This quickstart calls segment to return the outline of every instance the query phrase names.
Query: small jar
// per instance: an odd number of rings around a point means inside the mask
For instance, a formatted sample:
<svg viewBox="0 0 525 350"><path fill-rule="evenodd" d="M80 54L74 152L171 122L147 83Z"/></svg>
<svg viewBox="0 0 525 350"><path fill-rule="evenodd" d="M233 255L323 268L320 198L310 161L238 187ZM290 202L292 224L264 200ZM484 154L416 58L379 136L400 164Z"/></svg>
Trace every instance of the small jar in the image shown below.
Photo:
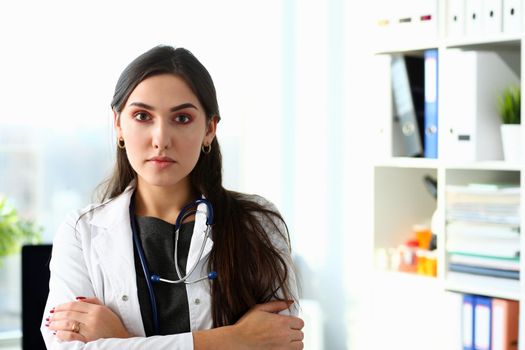
<svg viewBox="0 0 525 350"><path fill-rule="evenodd" d="M415 240L409 240L403 244L398 247L398 250L400 257L399 271L408 272L416 272L417 268L417 255L416 255L418 247L418 242Z"/></svg>
<svg viewBox="0 0 525 350"><path fill-rule="evenodd" d="M418 244L419 248L429 250L431 241L432 239L432 233L429 227L424 225L413 225L412 229L415 234Z"/></svg>

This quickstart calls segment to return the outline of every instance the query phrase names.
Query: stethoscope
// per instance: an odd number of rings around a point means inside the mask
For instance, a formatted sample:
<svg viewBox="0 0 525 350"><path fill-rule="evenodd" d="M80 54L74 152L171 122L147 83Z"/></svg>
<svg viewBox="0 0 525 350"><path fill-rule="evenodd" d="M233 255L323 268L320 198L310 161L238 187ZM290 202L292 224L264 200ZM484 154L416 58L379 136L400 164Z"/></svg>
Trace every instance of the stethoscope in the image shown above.
<svg viewBox="0 0 525 350"><path fill-rule="evenodd" d="M154 274L150 274L146 261L146 259L140 239L134 218L135 214L135 209L134 194L130 202L129 211L134 243L137 250L146 282L150 301L155 334L158 335L160 332L159 320L155 294L153 288L153 282L162 282L174 284L182 283L187 284L193 284L207 279L212 281L218 277L216 271L211 271L206 275L192 281L189 278L196 268L203 255L206 243L209 237L213 220L213 209L211 203L205 199L199 199L186 205L180 212L176 220L175 227L175 241L174 260L178 279L174 280L170 280L162 278L158 275ZM191 215L203 212L193 208L198 207L199 204L204 204L206 207L206 228L204 238L200 248L198 258L184 277L180 271L178 261L178 246L179 230L184 219Z"/></svg>

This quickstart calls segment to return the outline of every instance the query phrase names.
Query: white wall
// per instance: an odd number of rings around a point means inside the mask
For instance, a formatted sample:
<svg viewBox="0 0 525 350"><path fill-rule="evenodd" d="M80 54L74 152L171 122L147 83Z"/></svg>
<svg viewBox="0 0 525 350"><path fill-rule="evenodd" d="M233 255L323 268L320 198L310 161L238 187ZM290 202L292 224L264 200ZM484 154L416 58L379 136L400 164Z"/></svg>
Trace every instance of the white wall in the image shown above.
<svg viewBox="0 0 525 350"><path fill-rule="evenodd" d="M347 111L345 121L345 151L343 195L346 199L344 208L346 228L343 240L345 248L343 275L348 304L346 318L348 349L370 349L371 339L382 336L369 330L377 330L369 322L370 306L370 280L372 253L372 209L373 187L372 155L381 146L374 142L373 127L377 122L380 109L377 96L378 90L374 83L382 72L377 71L377 65L372 54L373 49L371 37L372 15L377 9L372 8L372 2L351 1L346 10L345 23L346 42L345 49L345 84L346 88L345 109Z"/></svg>

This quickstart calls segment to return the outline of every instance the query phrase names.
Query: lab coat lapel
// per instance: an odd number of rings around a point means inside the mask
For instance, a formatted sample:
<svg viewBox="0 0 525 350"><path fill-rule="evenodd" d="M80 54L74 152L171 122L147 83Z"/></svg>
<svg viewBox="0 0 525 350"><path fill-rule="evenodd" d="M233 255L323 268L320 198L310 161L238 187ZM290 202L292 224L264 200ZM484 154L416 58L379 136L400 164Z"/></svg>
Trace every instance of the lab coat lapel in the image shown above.
<svg viewBox="0 0 525 350"><path fill-rule="evenodd" d="M132 235L128 212L123 217L121 221L115 222L111 225L107 227L102 227L98 228L99 234L93 238L94 248L98 251L98 255L101 257L100 264L104 266L104 272L112 276L107 276L117 283L121 287L127 285L130 278L130 272L134 272L134 263Z"/></svg>
<svg viewBox="0 0 525 350"><path fill-rule="evenodd" d="M129 274L128 268L134 268L133 244L129 213L129 204L132 193L132 189L128 188L123 194L110 201L105 204L105 209L96 212L91 221L92 225L97 227L96 234L92 239L95 246L102 258L100 262L106 266L106 272L114 274L119 279L125 279Z"/></svg>
<svg viewBox="0 0 525 350"><path fill-rule="evenodd" d="M99 261L107 278L111 283L116 294L110 296L106 295L106 305L118 308L127 329L133 334L143 336L145 332L141 321L140 305L138 304L133 242L129 213L129 205L133 189L129 187L123 194L106 204L107 207L91 220L91 224L97 227L97 233L93 238L93 245L99 257ZM122 299L125 295L130 297L122 305Z"/></svg>

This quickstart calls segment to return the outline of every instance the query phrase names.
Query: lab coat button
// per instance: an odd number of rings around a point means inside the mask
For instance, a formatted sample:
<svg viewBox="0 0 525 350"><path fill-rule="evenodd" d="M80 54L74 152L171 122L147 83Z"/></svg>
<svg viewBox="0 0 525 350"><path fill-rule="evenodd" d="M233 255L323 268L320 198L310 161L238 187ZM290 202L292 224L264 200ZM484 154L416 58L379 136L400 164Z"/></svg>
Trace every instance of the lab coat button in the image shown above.
<svg viewBox="0 0 525 350"><path fill-rule="evenodd" d="M121 301L128 301L128 299L129 299L127 295L123 295L121 299L123 300Z"/></svg>
<svg viewBox="0 0 525 350"><path fill-rule="evenodd" d="M198 298L197 297L194 301L195 304L198 305L200 304L200 299Z"/></svg>

